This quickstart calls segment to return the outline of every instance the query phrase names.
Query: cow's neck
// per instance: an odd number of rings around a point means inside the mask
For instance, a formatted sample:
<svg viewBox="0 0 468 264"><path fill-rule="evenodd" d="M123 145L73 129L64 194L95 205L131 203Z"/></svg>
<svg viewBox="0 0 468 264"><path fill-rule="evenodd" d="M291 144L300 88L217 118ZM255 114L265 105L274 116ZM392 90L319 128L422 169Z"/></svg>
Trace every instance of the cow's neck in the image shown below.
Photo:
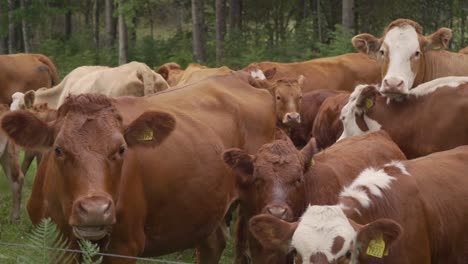
<svg viewBox="0 0 468 264"><path fill-rule="evenodd" d="M420 84L429 81L442 77L451 76L468 76L468 55L446 51L444 50L442 51L430 51L425 53L422 68L420 72L416 77L413 87L415 87Z"/></svg>

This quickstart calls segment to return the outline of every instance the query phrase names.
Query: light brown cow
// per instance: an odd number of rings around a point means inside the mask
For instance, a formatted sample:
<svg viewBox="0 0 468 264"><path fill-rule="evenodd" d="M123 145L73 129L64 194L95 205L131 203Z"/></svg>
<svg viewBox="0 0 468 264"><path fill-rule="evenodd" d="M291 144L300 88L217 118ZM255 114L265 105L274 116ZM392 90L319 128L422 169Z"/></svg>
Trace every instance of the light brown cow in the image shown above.
<svg viewBox="0 0 468 264"><path fill-rule="evenodd" d="M293 249L301 256L301 263L327 264L336 263L348 263L419 264L446 263L463 264L468 262L468 205L465 201L468 195L466 171L468 170L468 146L462 146L451 150L437 153L414 160L390 163L380 167L370 167L362 171L355 180L344 188L336 205L310 206L299 222L289 223L269 215L256 216L250 222L250 227L253 233L265 246L286 251Z"/></svg>
<svg viewBox="0 0 468 264"><path fill-rule="evenodd" d="M21 110L6 115L2 120L2 127L16 143L29 149L47 149L38 169L28 206L28 212L34 225L45 217L51 217L73 243L79 238L97 241L105 252L134 256L156 256L196 246L198 263L217 263L225 244L222 228L237 196L234 176L219 157L223 149L237 147L253 154L261 145L273 140L275 123L274 106L269 92L249 86L246 73L215 77L176 89L161 92L157 96L108 98L102 95L83 94L69 97L59 109L56 122L47 124L26 111ZM134 261L106 258L107 263L134 263Z"/></svg>
<svg viewBox="0 0 468 264"><path fill-rule="evenodd" d="M179 83L178 81L177 85L182 85L207 78L211 76L220 75L226 75L233 72L234 71L229 68L225 66L224 66L217 68L211 68L197 64L192 63L187 67L180 78Z"/></svg>
<svg viewBox="0 0 468 264"><path fill-rule="evenodd" d="M166 63L160 66L156 71L159 74L166 80L171 87L176 86L180 80L184 72L180 65L174 62L169 62L171 63Z"/></svg>
<svg viewBox="0 0 468 264"><path fill-rule="evenodd" d="M260 79L268 79L273 81L286 78L297 78L302 74L305 78L304 84L302 89L303 93L319 89L345 90L352 91L357 84L373 84L381 81L379 66L375 61L362 54L356 53L350 53L333 57L316 59L302 62L288 63L267 62L253 63L247 66L244 70L250 72L252 77Z"/></svg>
<svg viewBox="0 0 468 264"><path fill-rule="evenodd" d="M359 86L350 96L334 97L334 106L327 109L328 115L318 115L314 127L314 135L322 148L334 143L333 139L345 138L371 131L382 129L386 130L392 138L409 158L421 157L437 151L441 151L468 144L467 127L465 121L468 115L466 107L467 102L468 84L460 84L454 81L453 85L432 88L423 84L422 89L416 88L411 91L406 100L400 102L392 101L388 102L387 98L379 95L376 86ZM344 124L337 128L340 121ZM465 80L465 78L459 77L455 79ZM324 117L319 120L319 116Z"/></svg>
<svg viewBox="0 0 468 264"><path fill-rule="evenodd" d="M352 182L358 173L369 166L380 166L395 160L405 160L405 156L384 130L343 140L324 151L314 155L317 151L313 139L301 152L297 151L292 143L287 139L282 138L262 147L256 155L250 155L238 149L227 150L224 154L224 160L237 172L238 184L243 220L247 220L259 213L266 213L287 221L295 221L304 211L308 203L319 205L333 204L338 201L339 193L344 186ZM254 263L284 263L288 260L285 252L265 249L258 242L248 231L241 229L245 223L239 223L237 253L237 263L244 263L248 251ZM247 245L242 243L248 240L249 251L246 250Z"/></svg>
<svg viewBox="0 0 468 264"><path fill-rule="evenodd" d="M29 90L35 90L44 87L52 87L58 83L58 72L52 61L46 56L39 54L16 54L12 55L0 55L0 103L10 104L12 101L12 95L16 92L21 92L23 93Z"/></svg>
<svg viewBox="0 0 468 264"><path fill-rule="evenodd" d="M459 53L466 54L468 54L468 46L464 48L460 50L459 49Z"/></svg>
<svg viewBox="0 0 468 264"><path fill-rule="evenodd" d="M378 61L381 66L382 78L382 83L380 87L380 92L390 97L399 97L402 95L408 94L409 90L420 84L442 77L451 76L468 76L468 57L463 54L446 51L446 49L452 36L451 30L447 28L441 28L434 33L428 36L423 36L423 31L421 26L417 23L411 20L405 19L397 19L388 25L385 30L383 36L379 39L372 35L366 33L355 36L352 40L354 47L361 52Z"/></svg>

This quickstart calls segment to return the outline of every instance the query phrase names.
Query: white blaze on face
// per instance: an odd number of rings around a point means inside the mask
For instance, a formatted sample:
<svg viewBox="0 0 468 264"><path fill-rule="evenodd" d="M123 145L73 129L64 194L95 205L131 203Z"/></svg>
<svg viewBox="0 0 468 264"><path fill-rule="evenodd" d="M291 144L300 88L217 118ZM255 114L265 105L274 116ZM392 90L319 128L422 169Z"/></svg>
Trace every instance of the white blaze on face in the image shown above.
<svg viewBox="0 0 468 264"><path fill-rule="evenodd" d="M261 80L266 80L266 78L262 70L257 68L258 69L256 69L252 71L251 72L251 76L256 79Z"/></svg>
<svg viewBox="0 0 468 264"><path fill-rule="evenodd" d="M10 108L11 111L22 109L24 109L24 94L20 92L15 92L12 96L12 102Z"/></svg>
<svg viewBox="0 0 468 264"><path fill-rule="evenodd" d="M356 232L342 210L339 206L309 206L305 213L304 213L292 238L291 245L301 256L305 264L308 263L311 256L320 253L326 256L329 263L346 254L350 247L356 236ZM344 243L341 249L333 255L332 251L332 247L336 237L341 237L344 239Z"/></svg>
<svg viewBox="0 0 468 264"><path fill-rule="evenodd" d="M388 55L388 69L384 78L383 79L381 88L385 90L385 82L393 84L403 81L403 85L401 89L401 93L407 93L414 83L415 75L411 67L411 61L416 53L416 52L420 51L420 46L417 33L414 27L407 25L400 27L396 27L388 31L382 45L381 50Z"/></svg>

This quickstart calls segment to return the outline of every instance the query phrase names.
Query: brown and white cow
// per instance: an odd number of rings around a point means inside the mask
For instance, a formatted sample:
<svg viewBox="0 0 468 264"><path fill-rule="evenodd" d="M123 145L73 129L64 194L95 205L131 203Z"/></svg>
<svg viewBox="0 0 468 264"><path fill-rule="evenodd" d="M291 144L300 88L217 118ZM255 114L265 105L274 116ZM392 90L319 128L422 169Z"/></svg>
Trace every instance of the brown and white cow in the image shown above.
<svg viewBox="0 0 468 264"><path fill-rule="evenodd" d="M41 54L15 54L13 55L0 55L0 103L9 104L12 102L12 95L16 92L21 92L23 93L29 90L35 90L44 87L51 87L59 83L58 71L52 61L47 57Z"/></svg>
<svg viewBox="0 0 468 264"><path fill-rule="evenodd" d="M134 256L156 256L196 246L198 263L217 263L225 245L223 228L225 221L237 196L235 177L219 157L224 148L240 148L249 153L254 153L264 144L273 140L275 125L274 108L270 93L250 86L247 79L232 75L215 77L176 89L161 92L157 96L109 98L105 96L85 94L68 97L58 110L56 122L48 123L41 121L29 112L22 110L7 114L2 120L2 129L18 144L29 149L47 149L39 166L28 205L28 212L33 224L37 224L43 217L50 217L73 243L79 238L97 241L105 252ZM108 263L135 263L130 260L107 258Z"/></svg>
<svg viewBox="0 0 468 264"><path fill-rule="evenodd" d="M290 223L269 215L256 216L250 222L251 232L267 247L281 250L286 253L294 248L300 257L299 263L329 264L333 263L346 264L356 263L411 264L452 263L457 264L468 263L468 205L465 201L468 194L466 172L468 168L468 146L462 146L452 150L436 153L414 160L389 163L380 167L370 167L362 171L354 181L342 189L337 205L310 206L298 222Z"/></svg>
<svg viewBox="0 0 468 264"><path fill-rule="evenodd" d="M325 151L318 153L313 139L300 151L296 150L293 144L287 139L280 139L265 145L254 156L237 149L227 150L224 154L224 161L237 173L241 212L241 220L245 221L260 213L266 213L287 221L296 221L306 208L307 203L322 205L336 203L343 186L352 182L358 173L369 166L380 166L395 160L404 160L405 156L384 130L340 141ZM247 245L241 243L248 241L250 256L254 263L286 263L288 256L284 252L272 250L262 247L256 239L245 228L246 223L240 223L238 231L237 258L237 263L246 263L242 259L245 254Z"/></svg>
<svg viewBox="0 0 468 264"><path fill-rule="evenodd" d="M428 36L423 36L423 28L417 23L408 19L397 19L388 25L384 31L383 36L379 39L372 35L366 33L355 36L352 40L354 47L359 51L378 61L381 66L382 78L382 82L380 88L380 92L390 97L399 97L402 95L408 94L409 90L418 85L437 78L449 76L468 76L468 57L460 53L449 52L446 49L452 36L451 30L447 28L441 28L434 33Z"/></svg>
<svg viewBox="0 0 468 264"><path fill-rule="evenodd" d="M247 66L244 70L251 73L252 77L259 79L268 79L272 81L288 78L297 78L302 74L305 78L304 84L302 88L303 94L313 90L322 89L341 90L352 91L356 85L367 83L372 84L380 82L381 78L378 63L363 54L355 53L349 53L343 55L332 57L322 58L301 62L288 63L268 62L253 63Z"/></svg>

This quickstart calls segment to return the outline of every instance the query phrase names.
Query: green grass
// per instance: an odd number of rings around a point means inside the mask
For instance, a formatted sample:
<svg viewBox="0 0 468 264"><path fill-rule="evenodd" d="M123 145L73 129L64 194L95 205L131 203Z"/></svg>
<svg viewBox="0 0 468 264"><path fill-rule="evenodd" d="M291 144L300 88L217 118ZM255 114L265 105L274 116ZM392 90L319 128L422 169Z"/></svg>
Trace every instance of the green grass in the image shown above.
<svg viewBox="0 0 468 264"><path fill-rule="evenodd" d="M2 170L0 170L0 241L14 243L22 244L27 242L25 235L31 231L32 225L27 214L25 206L29 198L31 191L34 176L36 169L36 164L34 161L25 178L25 182L22 195L21 220L17 223L11 223L9 220L9 216L11 204L11 193L8 181ZM156 258L167 260L194 263L195 261L195 252L191 249ZM0 263L5 264L16 263L14 259L20 252L18 248L2 245L0 243ZM220 262L222 264L232 263L232 260L234 255L232 247L232 238L229 242ZM140 261L137 263L151 263L147 261Z"/></svg>

